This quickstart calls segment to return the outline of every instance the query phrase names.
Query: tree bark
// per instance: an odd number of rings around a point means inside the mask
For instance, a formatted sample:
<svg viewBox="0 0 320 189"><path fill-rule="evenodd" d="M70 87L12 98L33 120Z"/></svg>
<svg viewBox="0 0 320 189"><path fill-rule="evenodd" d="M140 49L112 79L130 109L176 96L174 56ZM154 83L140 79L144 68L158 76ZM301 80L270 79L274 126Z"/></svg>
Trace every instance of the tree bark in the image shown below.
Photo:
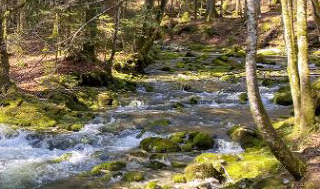
<svg viewBox="0 0 320 189"><path fill-rule="evenodd" d="M121 5L118 5L116 14L115 18L115 22L113 38L113 45L111 55L108 61L107 68L106 66L106 71L111 78L112 78L112 72L113 62L116 51L116 45L118 38L118 34L120 26L121 7Z"/></svg>
<svg viewBox="0 0 320 189"><path fill-rule="evenodd" d="M83 54L80 56L84 56L86 60L91 61L96 61L96 56L95 49L96 45L97 27L97 19L95 19L88 24L85 29L85 37L86 39L84 44L83 45L83 50L81 54ZM87 22L97 15L97 9L96 5L93 5L89 4L87 8L85 13L86 15L86 22Z"/></svg>
<svg viewBox="0 0 320 189"><path fill-rule="evenodd" d="M257 40L258 32L257 25L258 27L257 20L258 15L257 11L257 7L255 4L255 0L247 0L248 12L248 21L247 26L248 32L247 45L246 68L246 76L248 92L250 107L254 120L258 127L261 135L275 156L294 177L294 178L298 180L302 178L306 170L306 166L304 162L300 160L297 156L293 154L278 135L271 123L268 115L263 105L259 91L256 72L257 45Z"/></svg>
<svg viewBox="0 0 320 189"><path fill-rule="evenodd" d="M313 19L318 31L318 36L320 42L320 5L318 0L311 0L312 4L313 12Z"/></svg>
<svg viewBox="0 0 320 189"><path fill-rule="evenodd" d="M215 7L216 0L207 0L206 11L206 20L207 22L211 22L212 20L213 19L217 17L218 15L218 14Z"/></svg>
<svg viewBox="0 0 320 189"><path fill-rule="evenodd" d="M0 95L6 95L9 88L13 85L10 80L9 71L10 70L9 59L5 42L3 28L4 15L5 13L3 1L1 1L0 14Z"/></svg>
<svg viewBox="0 0 320 189"><path fill-rule="evenodd" d="M281 0L282 10L282 15L284 32L284 36L286 44L288 67L287 65L287 70L290 84L293 101L295 120L295 129L294 133L299 130L300 124L301 111L300 110L301 105L300 82L297 61L297 46L295 37L294 26L293 7L292 0Z"/></svg>
<svg viewBox="0 0 320 189"><path fill-rule="evenodd" d="M314 124L315 118L315 112L314 105L310 83L309 79L308 50L308 45L307 22L307 0L297 0L297 32L298 54L298 63L300 80L301 100L301 110L300 131L303 133L307 133Z"/></svg>

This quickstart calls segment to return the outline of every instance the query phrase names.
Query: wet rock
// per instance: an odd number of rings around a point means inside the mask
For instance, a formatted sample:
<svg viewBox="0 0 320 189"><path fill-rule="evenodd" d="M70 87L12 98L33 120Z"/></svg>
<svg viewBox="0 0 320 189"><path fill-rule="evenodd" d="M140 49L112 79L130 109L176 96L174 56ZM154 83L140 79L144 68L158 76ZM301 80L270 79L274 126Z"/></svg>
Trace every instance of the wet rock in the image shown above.
<svg viewBox="0 0 320 189"><path fill-rule="evenodd" d="M194 105L199 103L200 97L191 97L189 101L189 105L190 104Z"/></svg>
<svg viewBox="0 0 320 189"><path fill-rule="evenodd" d="M121 161L112 161L110 162L109 162L102 164L94 166L90 172L91 175L96 175L101 174L102 170L115 171L119 171L125 167L126 167L126 163Z"/></svg>
<svg viewBox="0 0 320 189"><path fill-rule="evenodd" d="M160 167L160 168L168 166L171 166L172 165L167 155L163 154L152 154L149 158L151 164L156 165L156 167Z"/></svg>
<svg viewBox="0 0 320 189"><path fill-rule="evenodd" d="M224 177L223 176L220 172L215 169L211 163L202 163L200 164L192 164L186 167L185 170L185 176L187 181L191 181L197 179L204 179L213 177L219 180L219 182L223 182L224 181Z"/></svg>
<svg viewBox="0 0 320 189"><path fill-rule="evenodd" d="M183 168L187 166L187 164L180 162L176 161L172 161L171 163L172 167L177 168Z"/></svg>
<svg viewBox="0 0 320 189"><path fill-rule="evenodd" d="M189 51L185 54L185 57L194 57L197 56L193 53Z"/></svg>
<svg viewBox="0 0 320 189"><path fill-rule="evenodd" d="M248 96L247 93L241 93L238 97L241 104L246 104L248 100Z"/></svg>
<svg viewBox="0 0 320 189"><path fill-rule="evenodd" d="M61 136L62 137L57 137L52 139L47 142L48 146L48 149L51 150L56 149L65 150L73 147L77 144L80 143L74 138L69 137L65 137Z"/></svg>
<svg viewBox="0 0 320 189"><path fill-rule="evenodd" d="M231 138L233 140L240 143L241 147L244 148L250 148L252 147L261 145L262 140L260 136L258 134L256 130L248 127L242 126L236 125L238 126L235 126L231 129L228 132L228 134Z"/></svg>
<svg viewBox="0 0 320 189"><path fill-rule="evenodd" d="M201 132L197 134L193 139L193 143L194 147L196 147L198 149L205 150L210 149L212 148L214 144L214 140L213 140L211 135L209 133Z"/></svg>
<svg viewBox="0 0 320 189"><path fill-rule="evenodd" d="M222 81L226 82L237 83L238 81L238 79L233 75L226 75L224 76L223 76L219 79Z"/></svg>
<svg viewBox="0 0 320 189"><path fill-rule="evenodd" d="M123 180L129 182L139 182L144 180L144 174L140 172L136 171L132 171L125 173L123 177Z"/></svg>
<svg viewBox="0 0 320 189"><path fill-rule="evenodd" d="M148 152L159 153L173 152L177 152L180 151L180 148L178 144L168 139L165 139L157 137L151 137L145 139L140 142L140 148Z"/></svg>

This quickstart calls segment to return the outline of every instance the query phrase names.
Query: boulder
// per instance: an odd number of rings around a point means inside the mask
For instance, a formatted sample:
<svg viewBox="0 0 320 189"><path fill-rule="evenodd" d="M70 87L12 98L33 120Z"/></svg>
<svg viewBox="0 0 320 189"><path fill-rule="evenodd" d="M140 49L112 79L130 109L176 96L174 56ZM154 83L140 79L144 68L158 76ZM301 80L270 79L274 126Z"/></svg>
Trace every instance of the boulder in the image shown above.
<svg viewBox="0 0 320 189"><path fill-rule="evenodd" d="M178 144L168 139L161 138L157 137L152 137L144 139L140 143L140 148L148 152L159 153L176 152L180 151L180 148Z"/></svg>
<svg viewBox="0 0 320 189"><path fill-rule="evenodd" d="M260 136L258 134L256 130L248 127L238 125L234 127L228 131L228 134L231 138L233 140L240 143L241 147L244 148L251 148L260 145L262 140Z"/></svg>
<svg viewBox="0 0 320 189"><path fill-rule="evenodd" d="M213 147L214 141L212 138L212 137L209 133L203 132L201 132L197 134L193 139L193 143L194 147L196 147L198 149L204 150L211 149Z"/></svg>
<svg viewBox="0 0 320 189"><path fill-rule="evenodd" d="M187 181L191 181L197 179L215 178L222 182L224 179L223 175L221 173L215 169L211 163L201 163L199 164L192 164L186 167L185 170L185 176Z"/></svg>

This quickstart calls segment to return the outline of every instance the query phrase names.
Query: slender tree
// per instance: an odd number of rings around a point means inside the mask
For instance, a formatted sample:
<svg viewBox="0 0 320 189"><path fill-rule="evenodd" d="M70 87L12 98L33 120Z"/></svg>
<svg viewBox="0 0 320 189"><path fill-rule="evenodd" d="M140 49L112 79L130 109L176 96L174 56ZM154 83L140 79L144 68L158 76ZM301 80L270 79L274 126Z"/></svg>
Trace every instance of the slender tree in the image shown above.
<svg viewBox="0 0 320 189"><path fill-rule="evenodd" d="M284 32L284 36L286 44L287 56L287 62L288 60L287 67L288 75L291 89L291 93L293 101L295 120L295 130L299 130L300 120L301 114L300 109L301 105L300 82L297 61L297 46L295 36L294 28L293 5L292 0L281 0L282 10L282 15Z"/></svg>
<svg viewBox="0 0 320 189"><path fill-rule="evenodd" d="M206 13L206 21L208 22L213 21L211 20L215 18L219 15L218 14L216 10L216 7L215 6L216 0L207 0Z"/></svg>
<svg viewBox="0 0 320 189"><path fill-rule="evenodd" d="M300 132L306 132L314 125L315 115L315 110L313 102L312 93L309 79L308 50L308 45L307 22L307 0L297 0L297 31L298 53L298 63L300 80L301 100L301 109Z"/></svg>
<svg viewBox="0 0 320 189"><path fill-rule="evenodd" d="M271 123L268 115L263 105L259 91L256 72L257 45L258 32L257 29L257 18L258 16L257 7L254 0L247 0L248 12L248 19L247 26L248 32L247 45L246 68L246 75L248 94L249 99L250 107L254 120L258 127L261 135L268 145L275 156L295 178L295 179L299 180L303 177L306 170L306 166L304 162L299 159L295 154L293 154L278 135L276 131L273 127Z"/></svg>
<svg viewBox="0 0 320 189"><path fill-rule="evenodd" d="M313 14L313 19L318 31L318 36L320 42L320 5L318 0L311 0L312 4Z"/></svg>

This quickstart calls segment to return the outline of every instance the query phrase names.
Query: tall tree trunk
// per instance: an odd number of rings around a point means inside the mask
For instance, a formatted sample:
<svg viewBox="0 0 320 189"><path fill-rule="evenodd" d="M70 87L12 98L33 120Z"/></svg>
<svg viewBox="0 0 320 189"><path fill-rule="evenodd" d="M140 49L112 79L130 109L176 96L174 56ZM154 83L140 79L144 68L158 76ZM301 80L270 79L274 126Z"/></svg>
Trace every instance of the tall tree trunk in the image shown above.
<svg viewBox="0 0 320 189"><path fill-rule="evenodd" d="M83 45L83 50L81 54L83 54L80 56L84 56L86 60L91 61L96 61L96 56L95 49L96 45L97 27L97 20L95 19L88 24L85 29L85 37L86 39L84 44ZM97 8L96 5L93 5L89 4L87 6L85 14L86 14L86 22L89 22L92 18L96 16L97 12Z"/></svg>
<svg viewBox="0 0 320 189"><path fill-rule="evenodd" d="M206 13L206 21L208 22L213 21L211 20L215 18L219 15L218 14L215 7L216 0L207 0Z"/></svg>
<svg viewBox="0 0 320 189"><path fill-rule="evenodd" d="M257 45L258 32L257 29L257 17L258 15L255 3L255 0L247 0L248 10L248 21L247 26L248 32L247 45L246 68L246 76L248 92L250 107L254 120L259 129L261 135L275 156L294 177L298 180L302 178L306 170L306 166L304 162L300 160L297 156L293 154L278 135L271 123L268 115L263 105L259 91L256 72Z"/></svg>
<svg viewBox="0 0 320 189"><path fill-rule="evenodd" d="M3 28L4 15L5 13L3 1L0 1L1 2L0 13L0 95L5 95L10 87L12 86L12 84L10 80L9 71L10 70L9 59L5 42Z"/></svg>
<svg viewBox="0 0 320 189"><path fill-rule="evenodd" d="M312 4L313 12L313 19L315 24L317 28L319 41L320 41L320 5L318 0L311 0Z"/></svg>
<svg viewBox="0 0 320 189"><path fill-rule="evenodd" d="M284 31L284 36L286 44L287 56L288 65L287 68L293 101L295 120L295 131L299 131L301 113L300 109L301 105L300 82L297 61L297 46L295 38L294 26L293 7L292 0L281 0L282 10L282 15Z"/></svg>
<svg viewBox="0 0 320 189"><path fill-rule="evenodd" d="M311 93L311 88L309 79L308 50L308 45L307 22L307 0L297 0L297 31L298 53L298 63L300 80L301 100L301 109L300 132L306 133L314 125L315 117L315 112L313 99Z"/></svg>
<svg viewBox="0 0 320 189"><path fill-rule="evenodd" d="M194 18L197 19L198 7L198 0L194 0Z"/></svg>
<svg viewBox="0 0 320 189"><path fill-rule="evenodd" d="M115 22L113 38L113 45L111 55L108 61L107 68L106 66L106 71L111 78L112 78L112 72L113 62L116 51L116 45L118 38L118 34L120 26L121 7L122 6L118 4L117 11L115 18Z"/></svg>
<svg viewBox="0 0 320 189"><path fill-rule="evenodd" d="M241 0L236 0L236 4L235 13L236 16L241 16Z"/></svg>
<svg viewBox="0 0 320 189"><path fill-rule="evenodd" d="M136 48L138 50L140 50L143 46L148 35L152 29L152 24L149 24L152 22L153 10L154 4L154 0L145 0L144 5L145 10L144 21L142 31L142 35L138 38Z"/></svg>

